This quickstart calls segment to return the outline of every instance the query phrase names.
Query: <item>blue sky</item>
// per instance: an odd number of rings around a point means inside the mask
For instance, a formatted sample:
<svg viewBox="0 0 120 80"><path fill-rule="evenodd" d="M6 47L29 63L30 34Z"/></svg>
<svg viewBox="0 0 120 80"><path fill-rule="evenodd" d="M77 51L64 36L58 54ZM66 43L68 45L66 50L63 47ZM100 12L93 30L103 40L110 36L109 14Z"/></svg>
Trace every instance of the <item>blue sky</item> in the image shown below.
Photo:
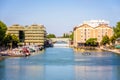
<svg viewBox="0 0 120 80"><path fill-rule="evenodd" d="M0 0L0 20L1 20L9 26L10 26L17 23L24 26L25 25L38 24L42 24L45 26L48 33L53 33L57 35L57 36L61 36L64 32L68 32L73 30L74 26L77 25L81 24L83 21L88 20L94 19L94 20L98 19L102 19L110 21L110 26L115 26L116 24L116 22L120 21L120 0Z"/></svg>

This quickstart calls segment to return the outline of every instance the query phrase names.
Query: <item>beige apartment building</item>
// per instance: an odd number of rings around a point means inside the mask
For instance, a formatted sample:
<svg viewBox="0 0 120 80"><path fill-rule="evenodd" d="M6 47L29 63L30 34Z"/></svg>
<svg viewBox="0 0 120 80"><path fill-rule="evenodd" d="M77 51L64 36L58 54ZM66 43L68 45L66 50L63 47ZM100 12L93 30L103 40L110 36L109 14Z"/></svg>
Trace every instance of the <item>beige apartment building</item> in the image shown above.
<svg viewBox="0 0 120 80"><path fill-rule="evenodd" d="M44 26L42 25L32 24L34 25L32 25L28 27L26 27L24 31L25 31L25 43L28 44L33 44L40 45L44 45L44 43L46 39L46 30Z"/></svg>
<svg viewBox="0 0 120 80"><path fill-rule="evenodd" d="M11 34L15 34L19 39L19 33L20 31L24 31L25 27L18 24L15 24L7 28L7 32L5 33L9 34L7 33Z"/></svg>
<svg viewBox="0 0 120 80"><path fill-rule="evenodd" d="M74 28L74 46L76 47L81 45L85 43L87 39L88 40L90 38L97 38L97 42L100 43L102 39L103 36L108 35L110 38L113 34L113 29L106 23L104 21L93 21L92 24L93 22L92 26L90 22L88 23L84 23L81 25ZM95 23L97 22L97 24Z"/></svg>
<svg viewBox="0 0 120 80"><path fill-rule="evenodd" d="M7 33L14 34L20 39L20 41L24 42L25 45L31 45L36 44L34 45L39 45L43 46L46 39L46 28L42 25L40 25L34 24L30 26L26 26L26 27L16 24L14 25L13 25L9 27L8 28Z"/></svg>

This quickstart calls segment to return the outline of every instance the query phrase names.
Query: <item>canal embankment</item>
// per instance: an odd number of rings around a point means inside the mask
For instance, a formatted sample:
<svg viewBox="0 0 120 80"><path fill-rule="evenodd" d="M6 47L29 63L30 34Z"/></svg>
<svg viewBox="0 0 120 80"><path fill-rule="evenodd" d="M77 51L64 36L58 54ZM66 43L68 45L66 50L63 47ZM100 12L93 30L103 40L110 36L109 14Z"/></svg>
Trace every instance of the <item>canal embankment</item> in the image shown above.
<svg viewBox="0 0 120 80"><path fill-rule="evenodd" d="M24 57L37 54L43 52L44 50L44 48L43 47L29 46L25 46L21 47L12 49L4 50L5 51L0 51L0 57Z"/></svg>
<svg viewBox="0 0 120 80"><path fill-rule="evenodd" d="M95 52L93 51L97 52L101 52L102 50L98 47L73 47L74 51L77 52Z"/></svg>
<svg viewBox="0 0 120 80"><path fill-rule="evenodd" d="M100 47L101 50L113 52L119 54L120 54L120 49L110 49L106 47Z"/></svg>
<svg viewBox="0 0 120 80"><path fill-rule="evenodd" d="M120 49L112 49L105 47L78 47L73 49L75 50L73 51L80 52L87 52L91 51L89 52L95 51L99 52L104 51L114 52L115 53L120 54Z"/></svg>

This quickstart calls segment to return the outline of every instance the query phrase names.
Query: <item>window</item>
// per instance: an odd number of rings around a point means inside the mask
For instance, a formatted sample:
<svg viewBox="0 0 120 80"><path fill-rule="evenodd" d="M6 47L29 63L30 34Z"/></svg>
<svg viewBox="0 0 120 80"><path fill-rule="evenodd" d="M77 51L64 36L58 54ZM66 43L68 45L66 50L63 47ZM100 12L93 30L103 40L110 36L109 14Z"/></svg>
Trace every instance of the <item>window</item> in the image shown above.
<svg viewBox="0 0 120 80"><path fill-rule="evenodd" d="M100 35L97 36L100 37Z"/></svg>
<svg viewBox="0 0 120 80"><path fill-rule="evenodd" d="M107 34L107 33L108 32L104 33Z"/></svg>

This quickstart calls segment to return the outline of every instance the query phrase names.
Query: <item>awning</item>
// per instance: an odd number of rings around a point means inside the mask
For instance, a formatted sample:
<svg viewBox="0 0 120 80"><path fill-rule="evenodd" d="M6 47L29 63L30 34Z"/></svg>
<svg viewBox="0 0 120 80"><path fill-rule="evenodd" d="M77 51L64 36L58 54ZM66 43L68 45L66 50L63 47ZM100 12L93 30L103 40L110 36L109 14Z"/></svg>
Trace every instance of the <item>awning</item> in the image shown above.
<svg viewBox="0 0 120 80"><path fill-rule="evenodd" d="M120 45L116 45L118 46L115 46L115 48L120 49Z"/></svg>

